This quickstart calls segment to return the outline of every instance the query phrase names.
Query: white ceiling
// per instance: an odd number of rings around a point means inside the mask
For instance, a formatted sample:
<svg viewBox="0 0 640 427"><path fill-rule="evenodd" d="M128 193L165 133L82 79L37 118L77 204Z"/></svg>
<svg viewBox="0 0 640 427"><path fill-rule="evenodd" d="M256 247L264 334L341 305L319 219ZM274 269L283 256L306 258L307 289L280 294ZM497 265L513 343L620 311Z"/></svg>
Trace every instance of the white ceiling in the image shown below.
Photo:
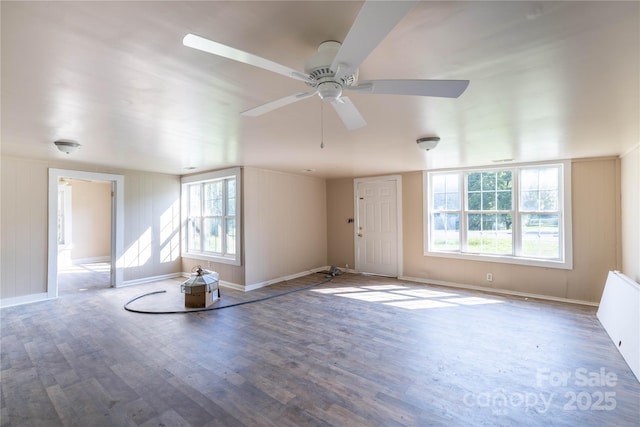
<svg viewBox="0 0 640 427"><path fill-rule="evenodd" d="M235 165L245 165L297 173L304 169L315 169L314 175L324 177L350 177L469 165L485 165L506 158L517 162L622 154L640 142L639 130L640 66L640 2L566 2L419 2L360 66L360 79L469 79L471 84L461 98L453 99L348 93L369 126L348 132L332 108L324 107L324 125L321 133L321 100L316 96L258 117L241 117L238 112L308 88L302 82L182 46L183 35L191 32L300 70L321 41L344 39L363 2L256 1L251 2L2 2L1 7L2 155L60 160L182 175L190 165L202 171ZM81 142L81 150L68 156L57 151L52 142L63 137ZM440 146L428 153L416 147L416 137L440 135Z"/></svg>

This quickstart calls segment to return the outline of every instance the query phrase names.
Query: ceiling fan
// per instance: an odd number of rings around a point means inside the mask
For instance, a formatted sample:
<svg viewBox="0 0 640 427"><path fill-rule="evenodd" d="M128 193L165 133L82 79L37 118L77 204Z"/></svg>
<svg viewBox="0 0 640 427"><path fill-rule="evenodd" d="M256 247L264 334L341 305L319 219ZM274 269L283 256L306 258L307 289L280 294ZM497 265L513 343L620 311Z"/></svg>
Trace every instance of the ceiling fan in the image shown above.
<svg viewBox="0 0 640 427"><path fill-rule="evenodd" d="M187 34L182 41L185 46L193 48L277 73L302 81L312 88L311 90L290 95L241 112L244 116L258 116L276 109L318 94L322 100L330 102L348 130L352 130L365 126L366 122L358 110L348 97L342 95L344 89L367 94L392 94L457 98L463 93L469 84L469 80L384 80L358 81L358 67L364 60L408 12L417 1L378 1L372 0L365 2L343 43L332 41L324 41L315 53L305 61L304 73L299 71L252 54L193 34Z"/></svg>

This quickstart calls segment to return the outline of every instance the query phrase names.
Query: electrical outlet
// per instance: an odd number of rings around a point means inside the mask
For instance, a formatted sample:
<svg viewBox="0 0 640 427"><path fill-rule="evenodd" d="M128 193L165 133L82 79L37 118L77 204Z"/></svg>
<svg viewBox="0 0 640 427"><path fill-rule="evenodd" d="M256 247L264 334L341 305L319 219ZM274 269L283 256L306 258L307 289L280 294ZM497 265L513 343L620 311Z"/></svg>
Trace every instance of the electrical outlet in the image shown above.
<svg viewBox="0 0 640 427"><path fill-rule="evenodd" d="M348 271L349 267L349 264L347 264L349 263L345 264L345 267Z"/></svg>
<svg viewBox="0 0 640 427"><path fill-rule="evenodd" d="M487 273L486 276L486 280L490 282L494 281L493 280L493 274L491 273Z"/></svg>

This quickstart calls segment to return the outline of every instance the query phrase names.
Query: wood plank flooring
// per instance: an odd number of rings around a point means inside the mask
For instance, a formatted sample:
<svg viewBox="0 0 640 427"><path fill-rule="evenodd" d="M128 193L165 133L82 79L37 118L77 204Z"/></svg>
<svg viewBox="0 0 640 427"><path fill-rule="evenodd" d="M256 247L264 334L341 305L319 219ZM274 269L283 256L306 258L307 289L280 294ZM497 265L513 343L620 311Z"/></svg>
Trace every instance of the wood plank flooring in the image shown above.
<svg viewBox="0 0 640 427"><path fill-rule="evenodd" d="M155 290L168 291L135 301L130 307L149 310L183 309L178 279L119 289L98 289L62 294L57 300L1 309L1 426L467 426L637 426L640 422L640 385L597 320L595 308L515 298L426 285L379 277L345 274L317 287L256 303L215 311L174 315L140 314L125 311L122 306L133 297ZM324 279L323 275L315 274L246 293L223 288L219 306L304 287Z"/></svg>
<svg viewBox="0 0 640 427"><path fill-rule="evenodd" d="M58 294L62 295L75 292L84 292L90 290L102 289L110 287L110 263L106 262L100 262L96 263L90 263L65 266L59 266L58 271Z"/></svg>

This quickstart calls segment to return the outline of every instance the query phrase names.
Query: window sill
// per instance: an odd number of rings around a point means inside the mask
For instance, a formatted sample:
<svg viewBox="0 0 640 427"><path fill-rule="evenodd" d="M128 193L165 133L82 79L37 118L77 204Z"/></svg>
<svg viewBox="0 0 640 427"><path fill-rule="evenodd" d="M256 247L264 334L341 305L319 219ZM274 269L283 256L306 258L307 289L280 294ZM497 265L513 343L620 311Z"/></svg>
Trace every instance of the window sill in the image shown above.
<svg viewBox="0 0 640 427"><path fill-rule="evenodd" d="M208 261L216 263L228 264L238 266L242 265L239 259L235 257L227 257L208 255L203 254L199 253L184 253L181 255L183 258L194 259L204 261Z"/></svg>
<svg viewBox="0 0 640 427"><path fill-rule="evenodd" d="M489 262L511 264L527 266L572 270L572 260L567 261L547 260L529 258L499 255L484 255L468 254L449 252L441 252L425 251L424 256L458 259L472 261Z"/></svg>

